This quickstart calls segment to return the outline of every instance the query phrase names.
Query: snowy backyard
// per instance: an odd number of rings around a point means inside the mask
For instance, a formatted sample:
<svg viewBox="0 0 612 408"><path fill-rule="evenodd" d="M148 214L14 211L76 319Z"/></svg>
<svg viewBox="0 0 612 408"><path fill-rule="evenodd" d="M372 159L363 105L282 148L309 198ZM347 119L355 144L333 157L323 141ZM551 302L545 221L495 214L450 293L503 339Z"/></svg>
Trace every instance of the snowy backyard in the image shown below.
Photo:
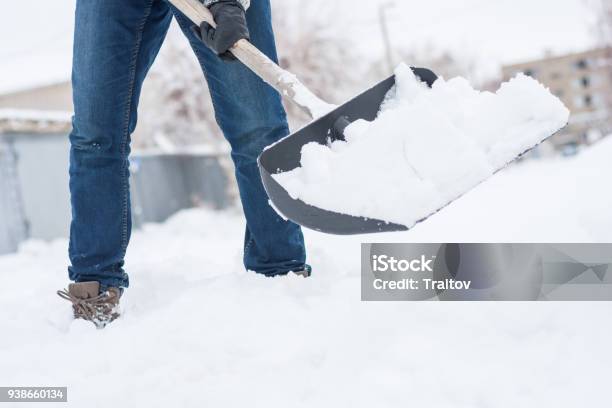
<svg viewBox="0 0 612 408"><path fill-rule="evenodd" d="M145 161L132 154L132 167L156 189L137 194L137 172L132 175L133 208L144 227L134 230L125 263L131 283L121 301L122 316L101 331L86 321L73 319L71 305L55 293L68 286L68 239L21 240L34 235L36 223L69 226L52 202L61 199L69 216L67 161L67 133L29 135L52 154L31 154L33 182L22 187L39 192L24 207L23 236L8 230L18 251L0 257L0 387L67 386L68 404L53 403L49 406L100 408L178 407L439 408L612 408L612 372L612 302L361 302L361 242L612 243L612 138L610 126L597 134L582 131L572 143L560 142L555 155L549 143L531 157L510 166L407 232L356 236L332 236L304 229L312 277L265 278L242 268L244 218L232 185L217 182L220 191L230 191L223 211L185 192L186 202L153 221L198 202L201 207L178 212L162 224L146 223L142 203L167 204L179 194L161 192L164 184L180 185L174 172L146 173ZM398 62L431 68L451 83L443 90L497 89L505 79L502 67L595 49L612 41L612 7L608 32L598 32L601 17L593 6L610 0L479 0L418 2L379 0L273 0L274 25L281 63L327 102L342 103L388 76ZM413 167L413 182L396 158L408 155L448 183L449 191L436 202L443 205L567 122L567 110L559 105L533 116L539 98L552 96L519 88L508 105L523 115L516 121L507 106L482 99L470 122L454 116L456 105L469 112L468 100L446 97L448 113L463 133L440 131L447 139L437 142L439 156L432 159L419 118L434 128L442 126L431 112L397 110L396 117L407 123L386 133L397 141L378 151L379 139L373 139L333 174L354 174L347 193L331 183L332 165L342 165L335 156L328 167L315 156L312 190L327 199L336 193L336 211L358 204L354 214L377 218L379 214L362 211L369 206L388 203L395 221L410 224L432 209L412 199L419 174ZM34 118L45 123L71 116L72 106L70 80L76 0L5 2L0 37L0 107L11 120ZM194 153L227 155L201 71L184 36L174 23L144 87L133 148L144 155ZM478 163L460 150L460 137L479 137L492 141L506 138L517 144L467 179L458 171ZM565 76L575 78L567 90L550 87L557 96L564 94L573 103L605 104L609 99L595 97L604 77L572 62ZM303 114L288 103L289 123L294 130L307 122ZM547 126L529 133L517 125L537 117ZM394 177L380 196L362 203L381 189L379 180L392 171ZM191 171L194 180L216 182L209 171ZM362 137L369 128L358 121L352 130ZM589 119L565 102L573 119ZM44 170L56 158L61 175ZM534 84L522 74L513 86ZM18 200L0 188L0 197L12 203ZM453 76L467 77L471 83L451 82ZM293 196L309 192L300 183ZM39 405L19 402L17 408ZM377 182L363 187L369 176Z"/></svg>
<svg viewBox="0 0 612 408"><path fill-rule="evenodd" d="M530 161L511 167L410 232L375 236L335 237L306 231L310 262L314 267L313 278L289 277L269 280L243 271L241 264L242 217L239 210L217 213L203 209L181 212L163 225L149 225L135 233L126 263L133 282L123 301L124 316L103 331L96 330L90 322L72 321L70 308L54 292L66 284L66 241L25 243L17 254L0 257L0 287L4 288L0 303L0 385L68 385L69 406L228 407L262 406L347 407L385 406L482 407L553 407L604 406L611 399L607 388L612 358L607 351L612 340L611 303L368 303L360 301L359 242L608 242L612 241L612 196L607 178L612 172L612 137L571 158Z"/></svg>

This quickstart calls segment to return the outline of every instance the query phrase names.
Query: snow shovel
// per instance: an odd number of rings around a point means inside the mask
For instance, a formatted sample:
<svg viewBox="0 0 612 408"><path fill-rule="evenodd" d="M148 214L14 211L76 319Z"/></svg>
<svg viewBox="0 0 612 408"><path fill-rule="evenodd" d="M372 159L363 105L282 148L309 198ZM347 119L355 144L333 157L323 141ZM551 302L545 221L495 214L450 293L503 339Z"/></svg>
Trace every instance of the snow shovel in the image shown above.
<svg viewBox="0 0 612 408"><path fill-rule="evenodd" d="M310 205L298 199L293 199L283 187L273 179L272 175L292 170L300 166L301 150L304 145L313 142L325 145L331 140L343 139L343 130L352 122L359 119L374 120L387 93L395 84L395 76L390 77L346 103L337 107L324 102L304 86L294 75L280 67L261 52L247 40L240 40L230 49L234 56L266 82L298 106L314 120L310 124L269 147L261 154L258 160L259 169L264 186L274 208L286 218L304 227L331 234L346 235L398 231L408 230L406 226L375 219L353 216L330 211ZM203 20L215 27L214 19L208 9L197 0L168 0L198 26ZM422 68L412 68L416 76L431 87L438 77L432 71Z"/></svg>

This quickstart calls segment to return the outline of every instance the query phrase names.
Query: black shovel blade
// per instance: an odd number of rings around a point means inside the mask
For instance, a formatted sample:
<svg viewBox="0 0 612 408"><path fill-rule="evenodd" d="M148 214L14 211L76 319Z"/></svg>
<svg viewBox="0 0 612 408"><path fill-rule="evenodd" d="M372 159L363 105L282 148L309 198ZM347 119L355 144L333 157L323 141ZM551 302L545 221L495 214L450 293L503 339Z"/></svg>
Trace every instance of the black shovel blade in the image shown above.
<svg viewBox="0 0 612 408"><path fill-rule="evenodd" d="M341 118L346 118L351 122L360 119L371 121L375 119L382 103L389 90L395 85L395 77L392 76L368 90L324 116L314 121L302 129L271 146L260 155L258 161L261 177L267 193L275 208L288 219L298 224L311 229L332 234L345 235L400 231L408 230L406 226L375 219L353 216L326 210L308 204L300 200L293 199L283 187L273 179L272 175L292 170L300 166L301 150L304 145L313 142L325 145L329 142L330 134L335 123ZM430 70L422 68L412 68L414 74L431 87L438 77Z"/></svg>

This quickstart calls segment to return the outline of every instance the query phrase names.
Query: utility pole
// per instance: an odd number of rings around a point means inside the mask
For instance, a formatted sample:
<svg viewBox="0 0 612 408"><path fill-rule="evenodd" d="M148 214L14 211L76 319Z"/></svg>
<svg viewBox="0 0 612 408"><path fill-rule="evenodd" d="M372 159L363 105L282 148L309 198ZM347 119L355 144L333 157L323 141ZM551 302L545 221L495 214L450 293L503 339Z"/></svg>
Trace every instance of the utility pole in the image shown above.
<svg viewBox="0 0 612 408"><path fill-rule="evenodd" d="M393 52L389 33L387 21L386 10L395 6L395 2L391 1L381 4L379 7L379 20L381 28L384 45L385 47L386 61L389 73L393 72L395 66L393 56Z"/></svg>

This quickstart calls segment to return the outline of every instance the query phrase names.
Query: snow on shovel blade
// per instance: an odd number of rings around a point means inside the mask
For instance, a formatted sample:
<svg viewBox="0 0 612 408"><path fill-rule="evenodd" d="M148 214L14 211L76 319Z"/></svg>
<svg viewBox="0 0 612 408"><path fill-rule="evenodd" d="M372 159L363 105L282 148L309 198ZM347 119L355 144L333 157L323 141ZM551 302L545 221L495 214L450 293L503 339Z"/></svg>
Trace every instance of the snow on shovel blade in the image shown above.
<svg viewBox="0 0 612 408"><path fill-rule="evenodd" d="M350 123L361 118L370 121L375 119L382 103L389 90L395 85L395 77L392 76L368 90L324 116L314 121L307 126L268 148L260 156L258 161L261 177L267 193L276 210L292 221L305 227L326 233L344 235L399 231L408 230L406 226L375 219L353 216L330 211L313 206L297 199L293 199L281 185L273 179L272 175L292 170L300 166L301 151L303 146L312 142L326 145L330 136L330 132L339 119L346 117ZM412 68L414 73L431 87L438 77L431 70L420 68Z"/></svg>

